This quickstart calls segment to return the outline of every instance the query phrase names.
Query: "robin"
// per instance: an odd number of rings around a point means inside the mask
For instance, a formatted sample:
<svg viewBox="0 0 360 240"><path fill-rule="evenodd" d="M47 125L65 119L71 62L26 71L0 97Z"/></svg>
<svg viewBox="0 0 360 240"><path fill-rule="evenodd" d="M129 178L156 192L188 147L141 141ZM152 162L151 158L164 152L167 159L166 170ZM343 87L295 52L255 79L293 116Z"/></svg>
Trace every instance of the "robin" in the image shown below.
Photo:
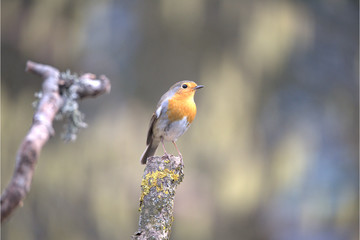
<svg viewBox="0 0 360 240"><path fill-rule="evenodd" d="M175 143L178 138L185 133L194 119L196 114L196 105L194 101L194 95L197 90L204 87L203 85L198 85L192 81L184 80L186 81L181 81L173 85L161 98L157 105L157 108L151 119L146 142L147 146L141 157L141 163L146 165L147 158L153 156L160 142L166 155L168 156L164 144L164 140L172 142L180 156L182 158L181 154Z"/></svg>

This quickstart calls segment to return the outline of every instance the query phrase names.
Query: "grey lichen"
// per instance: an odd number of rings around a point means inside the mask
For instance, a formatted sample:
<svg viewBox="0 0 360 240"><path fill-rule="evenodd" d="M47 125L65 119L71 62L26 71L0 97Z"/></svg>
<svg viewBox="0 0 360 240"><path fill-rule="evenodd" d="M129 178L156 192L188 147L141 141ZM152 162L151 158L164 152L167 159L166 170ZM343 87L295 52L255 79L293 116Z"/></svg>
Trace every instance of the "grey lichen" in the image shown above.
<svg viewBox="0 0 360 240"><path fill-rule="evenodd" d="M76 141L78 131L82 128L86 128L88 126L84 121L84 115L79 109L79 103L78 105L79 96L77 92L78 88L81 87L82 83L80 78L77 74L73 74L68 70L65 72L60 73L59 92L63 100L63 104L55 116L55 120L61 121L60 120L64 121L64 132L60 135L64 141ZM33 104L36 109L40 100L42 96L42 92L38 92L34 94L37 99Z"/></svg>

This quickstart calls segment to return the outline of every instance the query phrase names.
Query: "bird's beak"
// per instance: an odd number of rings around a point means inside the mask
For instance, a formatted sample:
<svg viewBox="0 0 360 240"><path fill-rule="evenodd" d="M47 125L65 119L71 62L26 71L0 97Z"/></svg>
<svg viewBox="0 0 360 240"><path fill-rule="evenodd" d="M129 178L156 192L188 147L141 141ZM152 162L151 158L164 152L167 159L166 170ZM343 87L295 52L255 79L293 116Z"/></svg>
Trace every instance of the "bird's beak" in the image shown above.
<svg viewBox="0 0 360 240"><path fill-rule="evenodd" d="M200 89L204 87L204 85L197 85L197 86L193 88L196 90Z"/></svg>

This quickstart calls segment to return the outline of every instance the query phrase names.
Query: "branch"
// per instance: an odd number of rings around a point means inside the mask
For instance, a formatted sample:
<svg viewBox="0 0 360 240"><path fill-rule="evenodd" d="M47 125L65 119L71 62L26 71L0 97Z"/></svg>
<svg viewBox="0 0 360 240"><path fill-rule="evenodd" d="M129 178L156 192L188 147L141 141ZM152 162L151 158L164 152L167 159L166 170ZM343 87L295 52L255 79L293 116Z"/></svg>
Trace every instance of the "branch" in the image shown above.
<svg viewBox="0 0 360 240"><path fill-rule="evenodd" d="M133 235L133 239L140 240L151 239L155 239L159 240L164 239L169 239L171 231L171 227L173 220L173 210L176 187L180 184L184 177L183 170L183 164L182 159L171 155L169 159L167 156L159 157L157 156L148 158L141 185L140 212L139 227L137 232Z"/></svg>
<svg viewBox="0 0 360 240"><path fill-rule="evenodd" d="M42 86L42 92L33 118L33 122L28 133L20 146L16 158L15 169L11 181L2 193L0 201L1 205L1 222L7 218L18 206L22 206L22 202L29 191L34 170L37 160L43 146L54 133L52 123L56 115L64 104L64 98L60 91L66 84L69 87L74 87L79 98L93 97L110 91L110 82L106 77L102 76L100 80L95 80L95 75L91 74L85 74L79 78L77 82L62 79L59 70L53 67L29 61L27 61L26 71L34 73L40 76L44 79Z"/></svg>

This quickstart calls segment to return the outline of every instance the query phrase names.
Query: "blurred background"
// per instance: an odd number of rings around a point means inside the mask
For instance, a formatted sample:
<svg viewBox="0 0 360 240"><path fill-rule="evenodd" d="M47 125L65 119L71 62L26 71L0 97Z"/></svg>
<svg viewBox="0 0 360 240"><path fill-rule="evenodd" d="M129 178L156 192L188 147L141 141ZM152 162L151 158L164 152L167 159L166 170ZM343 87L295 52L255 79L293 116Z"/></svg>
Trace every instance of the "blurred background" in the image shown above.
<svg viewBox="0 0 360 240"><path fill-rule="evenodd" d="M16 151L32 122L34 94L41 86L41 78L24 72L26 61L31 60L80 73L105 74L112 82L111 94L80 102L89 127L81 131L75 143L61 142L62 123L55 123L56 135L44 147L36 168L30 193L24 203L2 227L1 235L4 240L41 239L128 239L137 229L141 178L144 167L138 161L144 149L149 120L161 95L175 82L188 79L207 86L196 94L198 114L190 129L178 142L185 160L185 180L178 188L175 203L175 219L172 230L172 239L317 240L358 240L359 188L358 176L359 130L358 74L359 70L359 6L356 0L256 1L236 0L185 0L181 1L165 0L154 1L122 0L85 1L61 0L45 1L3 0L1 15L1 130L1 190L9 183L14 168ZM167 144L168 151L175 154L173 144ZM164 154L160 148L156 154Z"/></svg>

